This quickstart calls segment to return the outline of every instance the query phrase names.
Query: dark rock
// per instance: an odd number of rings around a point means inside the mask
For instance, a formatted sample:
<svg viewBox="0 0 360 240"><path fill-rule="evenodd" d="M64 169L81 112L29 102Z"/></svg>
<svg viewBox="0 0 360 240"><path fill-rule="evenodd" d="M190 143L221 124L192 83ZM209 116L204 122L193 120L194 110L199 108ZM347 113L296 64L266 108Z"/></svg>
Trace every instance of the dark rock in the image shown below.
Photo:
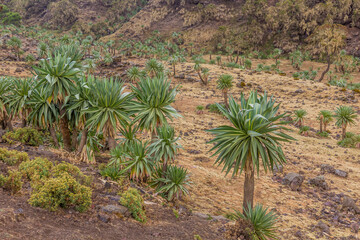
<svg viewBox="0 0 360 240"><path fill-rule="evenodd" d="M336 169L335 168L334 174L338 176L346 178L348 175L348 173L342 170Z"/></svg>
<svg viewBox="0 0 360 240"><path fill-rule="evenodd" d="M296 94L300 94L306 92L304 90L300 89L299 89L295 91Z"/></svg>
<svg viewBox="0 0 360 240"><path fill-rule="evenodd" d="M108 223L110 221L110 217L108 215L98 214L98 216L99 220L105 223Z"/></svg>
<svg viewBox="0 0 360 240"><path fill-rule="evenodd" d="M273 174L276 175L279 173L283 173L283 166L282 165L276 166L274 164L273 169Z"/></svg>
<svg viewBox="0 0 360 240"><path fill-rule="evenodd" d="M16 68L15 71L15 73L18 73L24 71L20 68Z"/></svg>
<svg viewBox="0 0 360 240"><path fill-rule="evenodd" d="M296 173L289 173L283 178L282 183L283 185L287 185L290 186L291 190L296 191L300 189L302 184L304 180L304 176L301 175Z"/></svg>
<svg viewBox="0 0 360 240"><path fill-rule="evenodd" d="M326 232L324 233L330 234L330 230L329 226L320 220L316 226L316 228L320 229L321 231L322 232Z"/></svg>
<svg viewBox="0 0 360 240"><path fill-rule="evenodd" d="M352 223L350 225L351 230L355 233L358 233L360 226L360 224L356 222Z"/></svg>
<svg viewBox="0 0 360 240"><path fill-rule="evenodd" d="M300 239L303 239L303 234L300 230L298 231L293 235L296 237Z"/></svg>
<svg viewBox="0 0 360 240"><path fill-rule="evenodd" d="M311 179L309 179L309 184L312 185L313 185L320 188L324 190L328 190L329 188L329 187L326 181L324 176L321 175Z"/></svg>
<svg viewBox="0 0 360 240"><path fill-rule="evenodd" d="M334 167L328 164L321 164L320 169L321 167L321 172L322 174L327 173L334 173L335 169Z"/></svg>
<svg viewBox="0 0 360 240"><path fill-rule="evenodd" d="M129 217L131 214L126 207L119 205L106 205L101 207L101 211L106 212L104 213L114 214L118 216L119 217Z"/></svg>
<svg viewBox="0 0 360 240"><path fill-rule="evenodd" d="M198 212L193 212L193 215L203 219L209 219L210 218L208 214L206 214Z"/></svg>
<svg viewBox="0 0 360 240"><path fill-rule="evenodd" d="M342 210L346 210L347 209L355 211L356 214L360 214L360 210L357 206L355 202L351 197L345 196L344 196L342 204Z"/></svg>

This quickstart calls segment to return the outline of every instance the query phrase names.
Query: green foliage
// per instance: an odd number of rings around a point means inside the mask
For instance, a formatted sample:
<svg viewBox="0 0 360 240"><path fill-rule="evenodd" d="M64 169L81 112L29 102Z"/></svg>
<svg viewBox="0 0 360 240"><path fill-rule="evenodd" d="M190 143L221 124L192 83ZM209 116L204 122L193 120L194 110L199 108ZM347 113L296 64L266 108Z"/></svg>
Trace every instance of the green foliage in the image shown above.
<svg viewBox="0 0 360 240"><path fill-rule="evenodd" d="M218 104L217 105L220 110L233 126L222 126L208 131L216 136L208 143L216 143L211 150L216 150L215 155L219 155L215 163L224 165L223 170L226 170L226 175L232 170L235 176L240 170L240 174L244 169L250 156L255 169L259 175L260 167L260 156L265 173L268 170L272 171L274 165L276 166L281 165L286 162L285 156L281 148L280 141L289 141L295 139L279 130L286 130L279 121L285 114L276 115L280 105L275 105L275 100L271 97L269 100L266 93L262 96L258 96L256 92L252 92L247 100L243 94L241 96L240 105L231 97L229 103L229 110Z"/></svg>
<svg viewBox="0 0 360 240"><path fill-rule="evenodd" d="M258 204L252 209L250 205L247 209L244 209L244 213L237 211L232 215L232 219L237 220L241 219L251 224L252 228L250 229L245 229L250 238L254 240L259 240L278 239L276 232L277 228L276 225L278 221L277 215L272 211L268 211L268 208L264 208L262 205Z"/></svg>
<svg viewBox="0 0 360 240"><path fill-rule="evenodd" d="M355 111L352 107L348 106L340 106L335 110L335 114L334 116L336 120L336 126L341 127L355 124L355 120L357 117L357 115Z"/></svg>
<svg viewBox="0 0 360 240"><path fill-rule="evenodd" d="M167 119L171 120L175 117L179 117L181 116L171 105L175 100L177 92L177 87L170 88L170 81L169 81L163 77L157 77L152 79L148 78L145 78L140 81L137 86L131 86L136 101L131 104L130 109L136 115L133 121L138 123L140 129L145 129L149 130L153 132L157 126L162 125L167 123Z"/></svg>
<svg viewBox="0 0 360 240"><path fill-rule="evenodd" d="M315 79L317 75L318 71L310 69L309 71L302 71L293 73L293 77L296 78L302 79L305 80L315 80Z"/></svg>
<svg viewBox="0 0 360 240"><path fill-rule="evenodd" d="M8 132L1 138L7 142L11 144L15 141L17 141L27 145L34 146L38 146L42 144L43 144L43 138L44 138L43 134L35 129L28 127L24 128L20 128L16 130L14 131L16 132Z"/></svg>
<svg viewBox="0 0 360 240"><path fill-rule="evenodd" d="M52 176L55 177L61 177L64 173L68 174L72 177L76 179L76 181L80 183L81 184L89 186L91 182L91 178L88 176L84 175L78 167L70 163L64 162L63 162L56 165L52 169Z"/></svg>
<svg viewBox="0 0 360 240"><path fill-rule="evenodd" d="M228 90L232 88L233 84L233 79L232 75L226 74L222 74L224 75L221 75L217 81L217 88L224 91L224 90Z"/></svg>
<svg viewBox="0 0 360 240"><path fill-rule="evenodd" d="M175 133L174 128L169 125L165 124L157 128L157 135L156 137L150 146L149 145L150 152L149 154L154 156L155 161L162 161L165 166L173 161L174 161L177 154L177 150L183 147L178 143L179 137L175 137Z"/></svg>
<svg viewBox="0 0 360 240"><path fill-rule="evenodd" d="M299 134L308 134L308 133L310 129L310 127L308 126L301 126L299 130Z"/></svg>
<svg viewBox="0 0 360 240"><path fill-rule="evenodd" d="M250 59L246 59L244 62L244 67L247 69L251 69L252 67L252 61Z"/></svg>
<svg viewBox="0 0 360 240"><path fill-rule="evenodd" d="M135 83L139 81L140 81L140 79L145 77L145 72L141 71L138 67L134 66L127 70L127 76L131 83Z"/></svg>
<svg viewBox="0 0 360 240"><path fill-rule="evenodd" d="M6 5L0 4L0 23L2 23L4 25L20 25L21 21L21 17L19 13L10 11L8 7Z"/></svg>
<svg viewBox="0 0 360 240"><path fill-rule="evenodd" d="M104 168L100 170L100 174L104 177L107 177L114 181L118 181L123 175L119 166L115 165L109 165Z"/></svg>
<svg viewBox="0 0 360 240"><path fill-rule="evenodd" d="M129 188L127 191L121 194L120 204L128 208L135 220L139 221L140 222L146 222L146 217L144 207L144 201L140 194L137 190L133 188Z"/></svg>
<svg viewBox="0 0 360 240"><path fill-rule="evenodd" d="M91 199L92 192L91 188L82 185L76 181L77 180L67 173L63 173L63 174L55 178L51 178L47 180L40 184L37 184L33 191L29 200L30 204L37 207L45 208L51 211L56 211L60 207L65 208L74 207L78 212L83 212L90 208L92 202Z"/></svg>
<svg viewBox="0 0 360 240"><path fill-rule="evenodd" d="M338 142L338 146L339 145L343 147L349 148L354 147L359 147L360 145L360 134L357 135L353 133L349 132L347 132L344 139Z"/></svg>
<svg viewBox="0 0 360 240"><path fill-rule="evenodd" d="M160 169L157 170L153 180L150 185L156 188L156 191L163 195L169 201L179 200L183 196L190 194L187 188L190 184L188 173L186 168L174 166L169 166L164 174Z"/></svg>
<svg viewBox="0 0 360 240"><path fill-rule="evenodd" d="M307 116L307 111L303 109L299 109L294 111L295 116L295 120L294 120L296 123L297 124L301 127L303 125L305 118L306 114Z"/></svg>
<svg viewBox="0 0 360 240"><path fill-rule="evenodd" d="M122 173L124 173L128 171L130 171L129 175L131 179L136 180L140 180L144 181L146 178L151 176L153 169L153 162L149 154L148 149L148 142L134 142L128 146L128 153L127 155L128 161L124 162L125 167L122 171Z"/></svg>
<svg viewBox="0 0 360 240"><path fill-rule="evenodd" d="M22 180L21 182L22 175L20 172L16 171L11 171L10 169L7 176L0 175L0 187L4 188L5 190L9 191L13 194L14 194L20 191L22 187Z"/></svg>
<svg viewBox="0 0 360 240"><path fill-rule="evenodd" d="M324 131L322 132L318 132L317 135L321 137L326 138L329 136L329 133Z"/></svg>
<svg viewBox="0 0 360 240"><path fill-rule="evenodd" d="M23 152L19 152L15 150L8 150L4 148L0 148L0 161L1 161L8 165L12 166L22 162L30 160L29 159L29 157L27 153Z"/></svg>
<svg viewBox="0 0 360 240"><path fill-rule="evenodd" d="M295 69L300 70L301 67L304 60L304 58L303 53L299 50L297 50L289 54L289 58L291 61L291 62L292 65Z"/></svg>
<svg viewBox="0 0 360 240"><path fill-rule="evenodd" d="M32 160L28 160L23 162L19 165L19 170L28 180L33 181L37 181L44 178L49 178L51 175L51 169L53 168L53 164L48 159L44 158L39 158L39 157Z"/></svg>

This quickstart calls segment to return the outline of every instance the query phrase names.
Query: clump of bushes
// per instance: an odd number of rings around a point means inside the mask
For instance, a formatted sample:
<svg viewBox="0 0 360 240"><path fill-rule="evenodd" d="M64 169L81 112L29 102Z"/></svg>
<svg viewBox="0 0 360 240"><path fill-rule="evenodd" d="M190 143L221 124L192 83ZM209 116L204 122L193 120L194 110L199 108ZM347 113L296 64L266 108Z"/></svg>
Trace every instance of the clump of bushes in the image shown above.
<svg viewBox="0 0 360 240"><path fill-rule="evenodd" d="M24 152L20 152L13 150L9 150L2 148L0 148L0 161L1 161L8 165L12 166L17 164L21 162L29 160L28 154Z"/></svg>
<svg viewBox="0 0 360 240"><path fill-rule="evenodd" d="M78 167L72 164L65 162L61 162L63 163L58 164L52 169L52 173L53 177L60 177L65 173L69 174L71 176L77 180L80 184L83 184L89 186L91 183L91 178L88 176L84 175Z"/></svg>
<svg viewBox="0 0 360 240"><path fill-rule="evenodd" d="M1 175L0 176L0 187L1 187L6 190L12 192L10 193L14 194L20 191L22 187L22 180L21 182L22 175L20 172L16 171L11 171L10 169L7 176Z"/></svg>
<svg viewBox="0 0 360 240"><path fill-rule="evenodd" d="M346 132L345 138L342 140L338 142L338 146L339 145L343 147L360 147L360 134L358 135L355 134L351 132Z"/></svg>
<svg viewBox="0 0 360 240"><path fill-rule="evenodd" d="M115 165L109 165L111 166L107 166L100 170L100 174L104 177L110 178L110 179L114 181L118 181L123 175L119 166Z"/></svg>
<svg viewBox="0 0 360 240"><path fill-rule="evenodd" d="M7 143L12 144L16 141L20 142L27 145L34 146L38 146L42 144L43 144L43 134L35 129L27 127L25 128L20 128L13 132L8 132L2 137L4 141L9 142Z"/></svg>
<svg viewBox="0 0 360 240"><path fill-rule="evenodd" d="M144 207L144 201L143 199L137 190L133 188L129 188L128 190L121 194L120 204L128 208L135 220L139 221L140 222L146 222L146 217Z"/></svg>
<svg viewBox="0 0 360 240"><path fill-rule="evenodd" d="M59 176L54 178L50 178L41 184L37 184L34 188L34 190L30 197L29 202L31 205L47 209L51 211L56 211L59 207L64 208L74 207L77 211L82 212L88 210L92 203L91 198L92 192L91 188L85 186L80 184L76 179L69 174L65 172Z"/></svg>
<svg viewBox="0 0 360 240"><path fill-rule="evenodd" d="M28 160L24 162L22 162L19 166L19 170L23 175L26 178L31 181L36 181L45 178L49 178L51 174L51 170L53 167L53 163L48 160L48 159L39 157L32 160Z"/></svg>

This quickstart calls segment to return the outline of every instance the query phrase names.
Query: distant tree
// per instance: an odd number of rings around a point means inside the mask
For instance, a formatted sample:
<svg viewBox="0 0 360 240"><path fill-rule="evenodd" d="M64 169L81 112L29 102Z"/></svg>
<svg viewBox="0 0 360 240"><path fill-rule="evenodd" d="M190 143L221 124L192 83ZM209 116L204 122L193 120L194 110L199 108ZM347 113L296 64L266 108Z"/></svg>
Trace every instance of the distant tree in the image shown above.
<svg viewBox="0 0 360 240"><path fill-rule="evenodd" d="M334 116L336 120L336 124L337 126L342 128L342 138L343 140L346 136L346 132L347 126L351 125L355 125L355 120L357 117L356 113L352 107L348 106L340 106L335 110L335 114Z"/></svg>
<svg viewBox="0 0 360 240"><path fill-rule="evenodd" d="M325 74L329 71L331 65L337 58L341 51L345 47L346 33L346 27L339 24L323 24L315 29L315 30L309 37L309 43L313 53L318 55L322 58L326 60L327 66L325 70L321 75L319 81L321 82L324 78Z"/></svg>
<svg viewBox="0 0 360 240"><path fill-rule="evenodd" d="M224 74L220 76L217 82L217 88L222 91L224 99L224 102L227 109L229 107L228 102L228 91L232 88L233 84L233 78L231 75L227 74Z"/></svg>

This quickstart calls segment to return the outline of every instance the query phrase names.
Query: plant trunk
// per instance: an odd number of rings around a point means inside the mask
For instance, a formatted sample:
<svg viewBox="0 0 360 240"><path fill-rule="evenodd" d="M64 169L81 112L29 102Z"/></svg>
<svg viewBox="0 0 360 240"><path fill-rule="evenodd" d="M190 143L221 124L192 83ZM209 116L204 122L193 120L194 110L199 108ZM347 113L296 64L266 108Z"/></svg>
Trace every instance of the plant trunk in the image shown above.
<svg viewBox="0 0 360 240"><path fill-rule="evenodd" d="M111 150L115 148L116 146L116 141L114 137L113 136L109 136L108 138L108 142L109 150Z"/></svg>
<svg viewBox="0 0 360 240"><path fill-rule="evenodd" d="M324 132L328 131L326 130L327 128L327 123L325 122L323 123L324 127Z"/></svg>
<svg viewBox="0 0 360 240"><path fill-rule="evenodd" d="M26 127L27 126L27 122L26 118L23 118L22 121L22 125L21 123L22 128Z"/></svg>
<svg viewBox="0 0 360 240"><path fill-rule="evenodd" d="M323 73L322 74L319 80L320 83L324 78L325 74L329 71L331 63L330 58L330 56L328 56L327 61L327 67Z"/></svg>
<svg viewBox="0 0 360 240"><path fill-rule="evenodd" d="M225 106L228 110L229 107L228 100L228 95L227 91L223 91L224 100Z"/></svg>
<svg viewBox="0 0 360 240"><path fill-rule="evenodd" d="M323 118L324 117L320 116L320 133L324 132L323 131Z"/></svg>
<svg viewBox="0 0 360 240"><path fill-rule="evenodd" d="M88 131L85 127L82 131L82 134L81 138L77 151L78 154L82 154L81 153L83 149L86 144L87 140Z"/></svg>
<svg viewBox="0 0 360 240"><path fill-rule="evenodd" d="M7 123L6 124L9 130L10 131L14 131L11 119L8 119Z"/></svg>
<svg viewBox="0 0 360 240"><path fill-rule="evenodd" d="M249 203L251 208L253 207L254 189L255 188L254 173L253 164L251 154L248 154L247 160L245 167L245 174L244 191L243 209L245 210L249 209L248 208Z"/></svg>
<svg viewBox="0 0 360 240"><path fill-rule="evenodd" d="M52 124L50 124L49 127L50 134L54 143L55 147L58 148L60 147L59 144L56 134L55 130Z"/></svg>
<svg viewBox="0 0 360 240"><path fill-rule="evenodd" d="M76 150L77 146L77 139L78 135L78 131L74 126L72 133L72 150Z"/></svg>
<svg viewBox="0 0 360 240"><path fill-rule="evenodd" d="M60 104L60 113L62 117L61 116L60 123L60 129L63 139L64 149L69 152L71 151L71 146L72 148L71 141L71 136L68 124L68 118L67 118L65 109L62 109L62 104Z"/></svg>
<svg viewBox="0 0 360 240"><path fill-rule="evenodd" d="M176 68L174 64L173 66L173 72L174 76L173 74L174 78L176 74Z"/></svg>
<svg viewBox="0 0 360 240"><path fill-rule="evenodd" d="M342 127L342 140L344 140L346 136L346 127L345 123Z"/></svg>

